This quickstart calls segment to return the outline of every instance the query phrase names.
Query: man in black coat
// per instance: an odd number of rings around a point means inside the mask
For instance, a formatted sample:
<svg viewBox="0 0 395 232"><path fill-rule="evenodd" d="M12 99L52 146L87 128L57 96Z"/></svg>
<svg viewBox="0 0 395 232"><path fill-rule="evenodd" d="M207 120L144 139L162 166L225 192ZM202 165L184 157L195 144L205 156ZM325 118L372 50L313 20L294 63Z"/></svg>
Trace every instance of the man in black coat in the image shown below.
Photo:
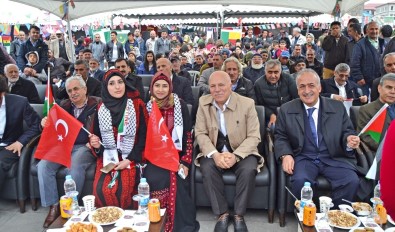
<svg viewBox="0 0 395 232"><path fill-rule="evenodd" d="M254 87L257 100L257 105L261 105L265 107L265 117L268 123L268 128L274 125L276 121L277 117L277 108L283 104L293 99L297 98L297 90L296 86L295 81L289 74L282 73L281 64L278 60L268 60L265 65L265 75L257 80Z"/></svg>
<svg viewBox="0 0 395 232"><path fill-rule="evenodd" d="M31 76L34 72L37 73L41 73L48 61L48 47L46 43L40 38L40 29L39 27L32 25L29 31L29 38L26 42L22 43L19 52L17 59L17 63L18 67L21 71L27 75ZM32 51L38 51L39 61L33 68L28 67L27 64L28 62L25 55Z"/></svg>
<svg viewBox="0 0 395 232"><path fill-rule="evenodd" d="M262 77L265 73L265 68L263 64L262 54L256 53L252 56L251 64L250 66L243 70L243 76L249 80L254 84L258 78Z"/></svg>
<svg viewBox="0 0 395 232"><path fill-rule="evenodd" d="M80 75L86 83L87 90L88 96L92 96L101 97L101 82L94 78L89 78L88 72L89 70L89 64L84 60L77 60L74 65L76 75ZM58 89L57 98L61 100L70 98L69 97L66 90L66 89L62 87Z"/></svg>
<svg viewBox="0 0 395 232"><path fill-rule="evenodd" d="M4 67L5 73L6 78L7 76L8 84L8 92L12 94L19 95L27 98L29 103L38 104L44 104L42 103L44 102L40 101L39 95L35 86L34 83L19 76L19 72L18 67L14 64L9 64Z"/></svg>
<svg viewBox="0 0 395 232"><path fill-rule="evenodd" d="M176 75L172 73L171 63L169 59L163 58L159 58L156 63L157 67L157 72L162 72L166 75L170 76L173 86L173 93L175 93L188 104L194 105L194 99L192 93L191 82L187 79L184 77L180 76L176 76Z"/></svg>
<svg viewBox="0 0 395 232"><path fill-rule="evenodd" d="M104 76L105 72L106 71L101 70L99 66L100 64L100 62L95 58L91 58L89 61L89 77L91 77L100 81L101 82Z"/></svg>
<svg viewBox="0 0 395 232"><path fill-rule="evenodd" d="M343 198L353 201L357 191L359 183L356 166L355 149L359 146L360 140L353 128L351 121L347 113L345 108L341 102L318 96L321 90L320 79L318 75L311 69L305 69L300 71L297 77L296 82L300 99L295 99L281 106L278 115L275 131L275 157L282 166L283 171L290 175L292 191L296 195L300 194L301 189L305 182L310 182L313 189L317 184L316 179L318 175L322 175L331 183L333 204L337 207L341 203Z"/></svg>
<svg viewBox="0 0 395 232"><path fill-rule="evenodd" d="M8 87L6 78L0 76L0 190L7 176L6 174L13 165L15 163L19 161L19 157L21 154L22 147L27 145L29 141L40 133L40 118L31 106L26 98L24 97L12 94L6 94ZM27 126L26 130L23 129L23 122L25 122Z"/></svg>
<svg viewBox="0 0 395 232"><path fill-rule="evenodd" d="M141 77L133 74L134 70L134 65L132 62L132 61L124 59L125 58L120 58L115 61L115 68L119 70L125 76L126 80L127 81L134 87L138 90L140 94L140 98L144 100L144 89Z"/></svg>
<svg viewBox="0 0 395 232"><path fill-rule="evenodd" d="M111 38L111 42L110 40L106 45L105 51L106 57L108 64L108 68L114 66L115 62L116 59L125 57L124 56L124 49L122 43L117 40L117 33L116 31L112 31L110 34ZM114 48L114 47L116 47L115 51ZM116 51L116 53L113 52Z"/></svg>
<svg viewBox="0 0 395 232"><path fill-rule="evenodd" d="M350 73L350 67L345 63L340 63L335 67L334 76L333 78L323 80L321 83L322 88L321 95L336 100L343 102L348 99L353 99L353 105L358 106L362 104L367 103L368 99L366 95L361 96L362 91L354 81L348 80Z"/></svg>

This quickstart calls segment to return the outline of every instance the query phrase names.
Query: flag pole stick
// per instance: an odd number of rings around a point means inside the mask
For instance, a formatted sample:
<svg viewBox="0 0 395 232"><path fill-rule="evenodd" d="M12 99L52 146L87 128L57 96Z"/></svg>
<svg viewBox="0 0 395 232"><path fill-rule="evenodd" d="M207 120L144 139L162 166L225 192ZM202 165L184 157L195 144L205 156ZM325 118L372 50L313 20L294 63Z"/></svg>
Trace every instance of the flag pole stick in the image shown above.
<svg viewBox="0 0 395 232"><path fill-rule="evenodd" d="M48 72L47 87L47 97L49 98L50 96L49 94L50 90L51 89L49 89L51 85L50 84L51 81L50 76L50 66L48 66ZM50 108L50 104L49 104L51 100L49 100L51 99L47 99L47 115L48 115Z"/></svg>
<svg viewBox="0 0 395 232"><path fill-rule="evenodd" d="M386 102L382 107L373 117L368 123L361 131L358 135L358 137L362 135L366 130L366 129L370 127L370 126L376 119L389 105Z"/></svg>
<svg viewBox="0 0 395 232"><path fill-rule="evenodd" d="M93 134L89 132L86 128L82 127L83 130L87 133L89 134L87 135L91 135ZM103 145L101 141L98 142L102 145Z"/></svg>

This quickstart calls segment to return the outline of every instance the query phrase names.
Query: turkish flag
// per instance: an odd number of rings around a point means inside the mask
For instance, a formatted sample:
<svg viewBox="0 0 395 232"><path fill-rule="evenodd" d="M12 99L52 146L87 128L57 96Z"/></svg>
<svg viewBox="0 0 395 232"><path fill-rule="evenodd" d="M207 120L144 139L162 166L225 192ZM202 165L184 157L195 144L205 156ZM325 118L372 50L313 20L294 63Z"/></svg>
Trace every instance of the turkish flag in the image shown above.
<svg viewBox="0 0 395 232"><path fill-rule="evenodd" d="M69 168L71 167L71 152L75 141L83 124L59 106L55 103L49 112L46 125L43 130L38 146L35 153L35 158L40 159L46 160L57 163L61 164Z"/></svg>
<svg viewBox="0 0 395 232"><path fill-rule="evenodd" d="M145 151L143 156L153 164L159 167L172 171L178 171L179 163L179 156L178 152L175 147L171 136L162 116L160 111L155 101L153 101L152 110L148 122Z"/></svg>

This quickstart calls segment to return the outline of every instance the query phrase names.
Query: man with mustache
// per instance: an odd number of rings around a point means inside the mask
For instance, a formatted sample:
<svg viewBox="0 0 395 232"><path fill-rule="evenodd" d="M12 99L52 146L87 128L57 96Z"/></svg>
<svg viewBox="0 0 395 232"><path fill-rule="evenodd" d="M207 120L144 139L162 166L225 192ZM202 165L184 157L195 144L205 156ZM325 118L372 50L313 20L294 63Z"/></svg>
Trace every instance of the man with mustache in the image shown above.
<svg viewBox="0 0 395 232"><path fill-rule="evenodd" d="M87 96L87 86L85 81L79 76L74 76L67 79L65 84L67 93L70 98L63 101L60 106L81 122L84 126L88 130L93 128L93 123L97 110L97 106L101 101L101 99L97 97ZM56 174L62 166L60 164L45 160L41 160L37 165L37 174L39 182L39 187L42 207L49 207L49 212L45 220L43 227L46 228L60 215L59 202L59 195L57 188ZM76 182L77 192L82 193L85 180L85 173L92 164L96 162L96 159L91 152L88 142L88 134L81 128L73 147L71 157L71 169L67 169L67 173L71 175L73 180ZM40 122L43 129L46 125L47 117L44 117Z"/></svg>
<svg viewBox="0 0 395 232"><path fill-rule="evenodd" d="M275 156L278 162L282 164L283 171L290 175L292 191L296 196L300 196L300 192L305 182L310 182L313 189L317 186L316 179L318 175L322 175L330 182L332 189L332 197L335 208L341 203L343 198L353 201L355 195L358 189L359 181L356 171L356 166L355 149L359 146L360 140L353 128L351 121L342 102L320 96L321 89L320 78L314 70L310 69L304 69L299 72L296 78L296 83L298 91L299 99L295 99L281 106L278 115L275 132Z"/></svg>

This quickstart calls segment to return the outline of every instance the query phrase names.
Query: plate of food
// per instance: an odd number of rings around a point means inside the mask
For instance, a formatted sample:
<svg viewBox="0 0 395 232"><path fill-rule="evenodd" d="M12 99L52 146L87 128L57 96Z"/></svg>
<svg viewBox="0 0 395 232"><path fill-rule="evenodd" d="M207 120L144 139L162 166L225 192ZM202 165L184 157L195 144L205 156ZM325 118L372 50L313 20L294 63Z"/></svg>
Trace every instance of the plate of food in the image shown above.
<svg viewBox="0 0 395 232"><path fill-rule="evenodd" d="M361 216L365 216L370 215L372 211L372 207L367 203L363 202L354 202L356 203L352 203L352 206L354 210L355 210L357 215Z"/></svg>
<svg viewBox="0 0 395 232"><path fill-rule="evenodd" d="M100 225L110 225L116 223L119 219L123 217L124 212L121 208L112 206L107 206L109 207L104 207L97 209L90 214L89 217L89 221L92 222L96 223Z"/></svg>
<svg viewBox="0 0 395 232"><path fill-rule="evenodd" d="M103 232L103 228L99 225L97 223L87 222L79 222L77 223L73 223L66 227L65 230L67 232L74 232L78 231L89 232Z"/></svg>
<svg viewBox="0 0 395 232"><path fill-rule="evenodd" d="M393 219L392 219L390 215L387 215L387 220L393 225L395 225L395 223Z"/></svg>
<svg viewBox="0 0 395 232"><path fill-rule="evenodd" d="M131 227L117 227L112 229L108 232L137 232L137 230L136 230Z"/></svg>
<svg viewBox="0 0 395 232"><path fill-rule="evenodd" d="M328 213L329 224L330 226L342 229L351 229L354 227L358 227L360 224L360 220L354 215L348 212L337 210L330 210Z"/></svg>
<svg viewBox="0 0 395 232"><path fill-rule="evenodd" d="M358 228L354 228L349 231L350 232L374 232L375 230L374 228L366 227L356 227Z"/></svg>

